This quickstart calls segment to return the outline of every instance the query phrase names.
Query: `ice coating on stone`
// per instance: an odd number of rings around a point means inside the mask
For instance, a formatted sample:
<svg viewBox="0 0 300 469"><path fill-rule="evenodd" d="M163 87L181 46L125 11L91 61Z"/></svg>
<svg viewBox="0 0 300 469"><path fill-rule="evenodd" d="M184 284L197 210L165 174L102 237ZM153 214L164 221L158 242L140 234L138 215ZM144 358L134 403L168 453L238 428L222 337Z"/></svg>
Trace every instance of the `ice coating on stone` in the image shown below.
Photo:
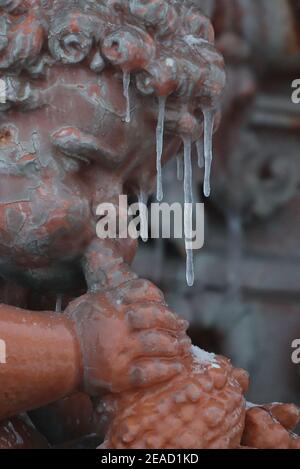
<svg viewBox="0 0 300 469"><path fill-rule="evenodd" d="M188 46L190 46L192 49L195 45L208 44L209 44L209 41L203 38L196 37L193 35L186 35L185 37L184 35L184 40Z"/></svg>
<svg viewBox="0 0 300 469"><path fill-rule="evenodd" d="M255 407L258 407L257 404L254 404L250 402L246 401L246 409L248 410Z"/></svg>
<svg viewBox="0 0 300 469"><path fill-rule="evenodd" d="M211 172L212 158L213 157L212 152L213 126L214 128L214 112L210 110L203 110L204 120L204 156L205 164L204 187L204 196L209 197L211 192L210 181Z"/></svg>
<svg viewBox="0 0 300 469"><path fill-rule="evenodd" d="M186 259L186 277L188 286L193 286L194 282L194 274L193 253L193 249L191 249L190 244L192 241L193 231L192 227L193 207L192 172L191 149L191 138L186 137L184 140L184 229L185 237Z"/></svg>
<svg viewBox="0 0 300 469"><path fill-rule="evenodd" d="M7 432L11 431L13 433L15 441L16 446L19 445L24 445L24 441L22 437L14 427L12 422L10 421L9 420L7 424L7 428L5 427L4 426L4 430L9 431Z"/></svg>
<svg viewBox="0 0 300 469"><path fill-rule="evenodd" d="M177 155L176 159L177 161L177 179L180 181L184 180L183 179L184 170L183 167L183 160L182 155Z"/></svg>
<svg viewBox="0 0 300 469"><path fill-rule="evenodd" d="M166 97L159 97L159 101L158 120L156 132L156 143L157 161L156 165L157 169L157 200L161 202L163 198L162 177L162 161L161 163L163 151L164 127L165 116L166 102Z"/></svg>
<svg viewBox="0 0 300 469"><path fill-rule="evenodd" d="M131 77L129 72L123 72L123 93L126 100L126 114L125 121L126 123L130 123L131 119L130 110L130 97L129 92Z"/></svg>
<svg viewBox="0 0 300 469"><path fill-rule="evenodd" d="M205 365L209 365L214 368L220 368L220 366L217 361L216 359L216 355L214 353L210 353L203 350L196 346L192 345L191 349L191 353L193 358L194 364L193 370L195 373L199 373L203 372L203 368Z"/></svg>
<svg viewBox="0 0 300 469"><path fill-rule="evenodd" d="M196 141L196 145L198 160L198 166L201 170L203 168L205 163L204 160L203 147L203 143L200 139Z"/></svg>
<svg viewBox="0 0 300 469"><path fill-rule="evenodd" d="M147 194L143 191L141 190L138 197L139 204L140 220L140 227L141 239L145 242L149 241L148 240L148 223L147 208L148 198Z"/></svg>

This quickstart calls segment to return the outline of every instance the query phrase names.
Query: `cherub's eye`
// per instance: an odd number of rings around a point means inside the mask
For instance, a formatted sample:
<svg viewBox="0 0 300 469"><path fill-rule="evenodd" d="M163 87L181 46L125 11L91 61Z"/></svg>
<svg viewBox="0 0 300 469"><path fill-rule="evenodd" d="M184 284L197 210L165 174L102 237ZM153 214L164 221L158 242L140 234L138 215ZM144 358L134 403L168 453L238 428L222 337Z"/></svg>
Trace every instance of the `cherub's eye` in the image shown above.
<svg viewBox="0 0 300 469"><path fill-rule="evenodd" d="M97 138L90 134L82 132L81 130L75 127L63 127L52 133L51 138L52 144L61 151L65 155L77 159L82 160L88 163L92 161L103 161L104 163L111 164L117 162L118 157L108 146L104 144Z"/></svg>

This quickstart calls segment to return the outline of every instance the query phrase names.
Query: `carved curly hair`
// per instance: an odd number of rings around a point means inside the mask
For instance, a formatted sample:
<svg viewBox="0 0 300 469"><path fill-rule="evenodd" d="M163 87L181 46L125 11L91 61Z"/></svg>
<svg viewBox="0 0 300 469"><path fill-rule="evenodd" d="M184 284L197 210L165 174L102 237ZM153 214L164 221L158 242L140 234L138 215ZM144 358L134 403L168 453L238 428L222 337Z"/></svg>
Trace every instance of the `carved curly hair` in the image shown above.
<svg viewBox="0 0 300 469"><path fill-rule="evenodd" d="M14 106L18 106L24 110L34 109L38 101L39 78L47 77L47 69L56 65L76 66L80 64L90 68L97 76L106 68L113 67L123 73L124 95L128 97L129 83L135 83L136 90L143 95L156 96L160 101L157 131L157 166L158 176L157 199L162 200L161 171L165 109L167 97L168 118L165 125L168 131L182 138L185 144L186 160L190 159L190 143L197 140L197 149L204 128L204 155L205 163L204 192L207 197L211 193L209 184L212 156L211 141L219 99L225 85L225 76L223 59L214 46L214 30L209 20L191 0L0 0L0 70L5 78L8 98L6 104L0 104L0 111L5 111ZM130 122L130 107L128 98L126 122ZM37 79L37 87L32 86L33 79Z"/></svg>
<svg viewBox="0 0 300 469"><path fill-rule="evenodd" d="M24 70L33 77L38 77L45 73L45 69L55 63L73 65L84 62L96 73L100 73L105 67L112 66L118 67L124 72L135 74L136 87L141 93L162 96L176 95L183 100L190 98L213 105L224 87L224 76L222 56L214 49L214 33L210 22L190 0L23 0L0 0L0 69L3 74L17 75Z"/></svg>

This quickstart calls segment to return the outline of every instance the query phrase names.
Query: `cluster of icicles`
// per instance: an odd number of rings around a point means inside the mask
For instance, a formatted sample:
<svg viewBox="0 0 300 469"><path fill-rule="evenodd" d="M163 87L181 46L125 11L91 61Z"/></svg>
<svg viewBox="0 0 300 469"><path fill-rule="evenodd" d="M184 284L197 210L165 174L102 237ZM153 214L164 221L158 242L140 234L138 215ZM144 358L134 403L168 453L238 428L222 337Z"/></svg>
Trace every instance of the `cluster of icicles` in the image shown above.
<svg viewBox="0 0 300 469"><path fill-rule="evenodd" d="M186 258L186 277L188 286L193 286L194 282L194 268L193 251L190 247L193 236L193 204L192 169L192 160L191 156L192 150L192 141L191 137L183 137L184 151L184 164L183 166L181 156L177 155L177 176L179 180L184 179L184 227ZM214 111L209 109L203 110L204 122L204 145L201 139L197 140L196 144L199 168L205 168L204 179L204 188L203 190L205 197L209 197L211 190L210 183L212 159L213 158L212 145L214 122ZM156 157L157 179L157 190L156 197L160 203L163 199L162 166L163 145L164 137L164 128L166 104L166 97L159 97L158 119L156 133ZM144 222L146 220L145 207L147 204L147 197L142 191L139 196L141 227L141 236L143 241L147 241L148 237L147 228ZM130 83L130 73L124 71L123 78L123 91L126 102L126 113L125 122L129 123L131 118L130 97L129 91Z"/></svg>

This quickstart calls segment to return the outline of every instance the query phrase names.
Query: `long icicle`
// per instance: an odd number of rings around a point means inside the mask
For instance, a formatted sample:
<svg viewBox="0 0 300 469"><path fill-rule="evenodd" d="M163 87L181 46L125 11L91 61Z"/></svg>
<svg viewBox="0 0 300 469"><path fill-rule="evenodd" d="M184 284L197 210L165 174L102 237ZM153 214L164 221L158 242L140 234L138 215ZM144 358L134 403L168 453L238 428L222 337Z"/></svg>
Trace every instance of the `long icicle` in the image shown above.
<svg viewBox="0 0 300 469"><path fill-rule="evenodd" d="M148 220L147 207L148 199L147 194L143 191L141 190L138 197L139 204L140 220L140 228L141 238L143 242L147 242L148 240Z"/></svg>
<svg viewBox="0 0 300 469"><path fill-rule="evenodd" d="M205 164L204 187L204 195L209 198L211 190L210 184L211 168L213 155L212 152L212 141L213 137L214 117L214 111L205 109L203 110L204 120L204 156Z"/></svg>
<svg viewBox="0 0 300 469"><path fill-rule="evenodd" d="M178 154L176 158L177 162L177 177L178 181L182 181L183 179L184 172L183 167L183 160L182 155L180 155Z"/></svg>
<svg viewBox="0 0 300 469"><path fill-rule="evenodd" d="M129 93L131 77L130 73L124 71L123 74L123 94L126 100L126 114L125 121L126 123L130 123L131 119L130 104L130 97Z"/></svg>
<svg viewBox="0 0 300 469"><path fill-rule="evenodd" d="M188 286L193 286L194 282L194 271L193 254L193 250L190 246L190 243L192 243L193 229L192 225L193 211L192 171L191 150L191 138L184 137L184 142L184 208L184 231L185 237L186 259L186 277Z"/></svg>
<svg viewBox="0 0 300 469"><path fill-rule="evenodd" d="M198 166L201 170L203 168L205 164L203 150L203 146L202 139L201 141L200 139L196 141L196 145L198 160Z"/></svg>
<svg viewBox="0 0 300 469"><path fill-rule="evenodd" d="M163 198L162 177L162 161L161 163L163 151L164 129L165 114L166 102L166 97L159 97L159 103L158 120L156 132L156 143L157 161L156 165L157 169L157 200L161 202Z"/></svg>

